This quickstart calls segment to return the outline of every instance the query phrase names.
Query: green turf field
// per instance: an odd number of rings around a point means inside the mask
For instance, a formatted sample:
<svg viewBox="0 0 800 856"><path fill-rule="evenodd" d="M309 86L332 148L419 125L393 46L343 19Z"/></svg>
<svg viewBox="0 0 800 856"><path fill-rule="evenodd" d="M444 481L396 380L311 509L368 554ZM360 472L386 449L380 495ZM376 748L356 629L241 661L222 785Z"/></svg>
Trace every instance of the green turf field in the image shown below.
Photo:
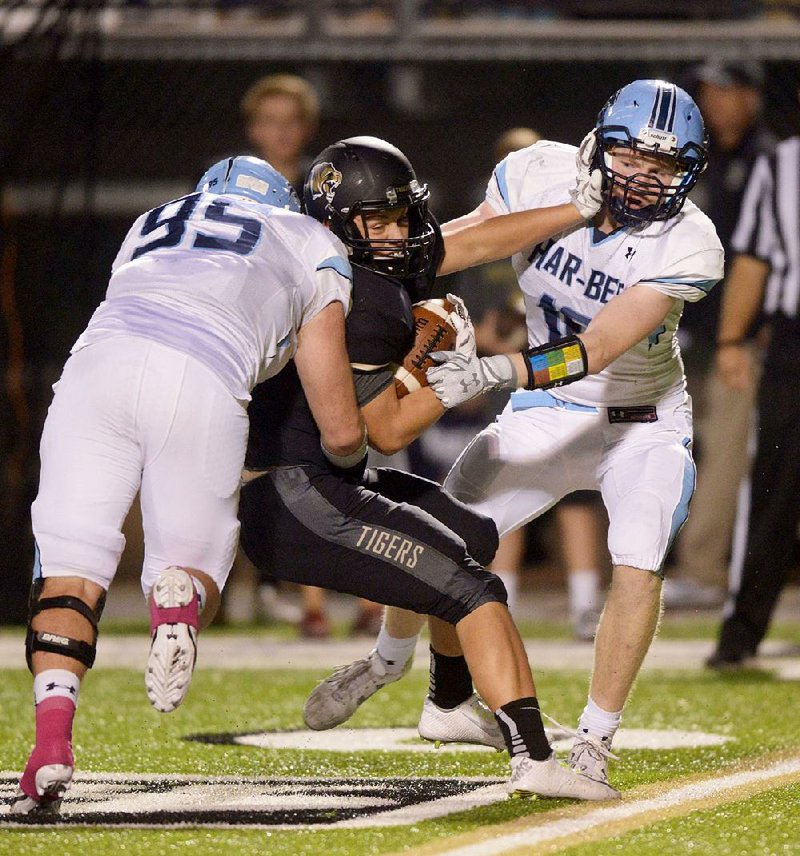
<svg viewBox="0 0 800 856"><path fill-rule="evenodd" d="M230 854L319 854L438 853L489 854L494 852L646 855L669 852L747 856L800 853L800 824L796 807L800 789L800 729L797 725L798 682L779 679L767 670L723 676L699 670L644 671L627 708L623 729L663 733L679 730L730 738L722 744L668 749L619 749L620 760L612 765L612 782L623 790L626 820L585 820L596 807L549 800L502 800L477 808L395 826L314 829L300 819L294 828L113 828L107 825L20 830L0 826L0 854ZM203 669L201 660L187 702L172 715L160 716L148 706L140 671L95 669L84 684L75 727L77 774L129 774L130 781L153 773L191 775L197 811L210 809L218 794L201 790L216 776L230 781L317 779L318 795L326 793L325 781L339 782L339 793L357 792L361 779L380 790L383 779L399 792L434 781L486 777L489 784L507 776L507 756L489 751L449 752L425 745L423 750L365 751L356 743L347 752L304 748L277 749L187 741L186 736L302 730L301 706L308 692L327 671ZM5 794L12 789L11 773L21 771L34 736L29 674L19 669L3 671L0 687L0 770L6 771ZM366 703L349 724L358 729L415 727L427 680L424 670L416 670ZM537 671L538 694L547 713L572 727L585 701L587 671ZM745 782L726 792L723 776L750 775L755 767L767 771L757 784ZM537 830L551 839L514 850L517 835ZM566 819L577 826L565 837L552 837L554 819ZM698 802L688 803L677 789L684 785L703 790ZM156 809L181 791L148 795Z"/></svg>

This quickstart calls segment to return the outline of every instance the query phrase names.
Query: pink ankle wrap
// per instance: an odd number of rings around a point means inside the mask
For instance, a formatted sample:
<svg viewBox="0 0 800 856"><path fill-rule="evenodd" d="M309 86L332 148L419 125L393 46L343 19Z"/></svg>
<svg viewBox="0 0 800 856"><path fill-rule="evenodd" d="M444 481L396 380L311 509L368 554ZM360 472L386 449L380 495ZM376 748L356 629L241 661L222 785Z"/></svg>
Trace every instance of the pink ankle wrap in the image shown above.
<svg viewBox="0 0 800 856"><path fill-rule="evenodd" d="M76 707L72 700L60 696L45 699L36 706L36 744L29 758L19 784L21 789L32 799L40 799L35 787L35 775L41 767L54 764L74 767L74 761L71 744L72 724Z"/></svg>
<svg viewBox="0 0 800 856"><path fill-rule="evenodd" d="M175 607L158 607L152 598L150 602L150 622L151 634L159 625L166 624L183 623L192 626L195 630L199 629L199 599L196 593L191 602L187 605Z"/></svg>

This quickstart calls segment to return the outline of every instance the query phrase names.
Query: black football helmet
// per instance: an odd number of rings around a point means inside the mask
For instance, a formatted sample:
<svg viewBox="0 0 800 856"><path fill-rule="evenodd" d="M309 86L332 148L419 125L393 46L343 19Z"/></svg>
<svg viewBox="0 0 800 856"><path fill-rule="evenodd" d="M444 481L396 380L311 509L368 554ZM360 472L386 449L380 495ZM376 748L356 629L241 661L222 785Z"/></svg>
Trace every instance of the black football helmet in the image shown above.
<svg viewBox="0 0 800 856"><path fill-rule="evenodd" d="M314 160L306 176L303 192L304 211L328 226L348 247L352 261L377 272L404 280L422 273L431 259L437 234L428 207L429 192L426 185L420 185L410 162L400 150L377 137L362 136L342 140L324 149ZM365 219L370 213L403 206L408 208L409 233L406 239L369 239ZM361 232L356 225L360 218Z"/></svg>

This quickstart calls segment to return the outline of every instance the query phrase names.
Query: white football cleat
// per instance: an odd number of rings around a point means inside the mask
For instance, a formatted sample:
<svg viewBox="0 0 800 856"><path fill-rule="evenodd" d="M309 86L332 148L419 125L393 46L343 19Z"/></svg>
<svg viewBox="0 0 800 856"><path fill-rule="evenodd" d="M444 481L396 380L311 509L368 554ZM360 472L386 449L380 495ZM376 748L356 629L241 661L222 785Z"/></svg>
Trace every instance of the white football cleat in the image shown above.
<svg viewBox="0 0 800 856"><path fill-rule="evenodd" d="M618 759L599 738L589 734L581 733L577 735L568 759L569 766L579 773L601 783L608 784L608 758Z"/></svg>
<svg viewBox="0 0 800 856"><path fill-rule="evenodd" d="M152 642L145 673L145 684L148 697L153 707L162 712L170 712L179 706L187 693L196 661L199 618L199 599L190 575L179 567L170 567L161 574L152 589L150 606Z"/></svg>
<svg viewBox="0 0 800 856"><path fill-rule="evenodd" d="M536 761L528 757L516 756L511 759L512 776L507 786L509 796L513 798L519 797L536 796L555 798L569 798L583 800L607 800L619 798L621 793L608 784L595 780L559 763L553 752L545 761Z"/></svg>
<svg viewBox="0 0 800 856"><path fill-rule="evenodd" d="M64 794L69 787L73 774L73 767L59 764L51 764L40 767L35 776L35 786L39 799L34 799L19 787L10 803L10 813L19 815L58 814Z"/></svg>
<svg viewBox="0 0 800 856"><path fill-rule="evenodd" d="M348 665L341 667L315 687L306 701L303 710L303 717L307 726L314 730L328 730L348 720L361 704L383 687L402 678L411 668L413 658L410 658L401 671L389 671L385 662L378 654L375 648L367 656Z"/></svg>
<svg viewBox="0 0 800 856"><path fill-rule="evenodd" d="M443 709L434 704L430 697L426 697L417 729L421 737L438 745L446 743L466 743L490 746L500 751L506 750L504 738L494 715L474 692L470 697L453 709Z"/></svg>

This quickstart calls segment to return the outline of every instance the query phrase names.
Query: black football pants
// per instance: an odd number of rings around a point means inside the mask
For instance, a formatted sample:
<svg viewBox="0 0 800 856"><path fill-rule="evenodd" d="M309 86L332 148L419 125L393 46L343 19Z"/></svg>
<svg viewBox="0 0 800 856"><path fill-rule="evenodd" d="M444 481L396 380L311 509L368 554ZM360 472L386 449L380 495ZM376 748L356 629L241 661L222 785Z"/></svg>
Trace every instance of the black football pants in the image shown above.
<svg viewBox="0 0 800 856"><path fill-rule="evenodd" d="M506 602L505 589L498 578L483 568L493 558L499 540L494 522L449 496L437 483L400 471L384 468L368 470L363 484L353 485L324 470L300 466L276 468L244 486L240 499L241 547L256 567L277 579L329 589L440 618L454 624L486 602Z"/></svg>
<svg viewBox="0 0 800 856"><path fill-rule="evenodd" d="M719 647L723 653L740 654L754 653L767 632L774 609L785 585L793 556L800 510L800 383L797 378L797 367L771 366L767 361L759 393L757 449L751 476L751 496L746 549L740 583L734 597L733 611L723 622Z"/></svg>

